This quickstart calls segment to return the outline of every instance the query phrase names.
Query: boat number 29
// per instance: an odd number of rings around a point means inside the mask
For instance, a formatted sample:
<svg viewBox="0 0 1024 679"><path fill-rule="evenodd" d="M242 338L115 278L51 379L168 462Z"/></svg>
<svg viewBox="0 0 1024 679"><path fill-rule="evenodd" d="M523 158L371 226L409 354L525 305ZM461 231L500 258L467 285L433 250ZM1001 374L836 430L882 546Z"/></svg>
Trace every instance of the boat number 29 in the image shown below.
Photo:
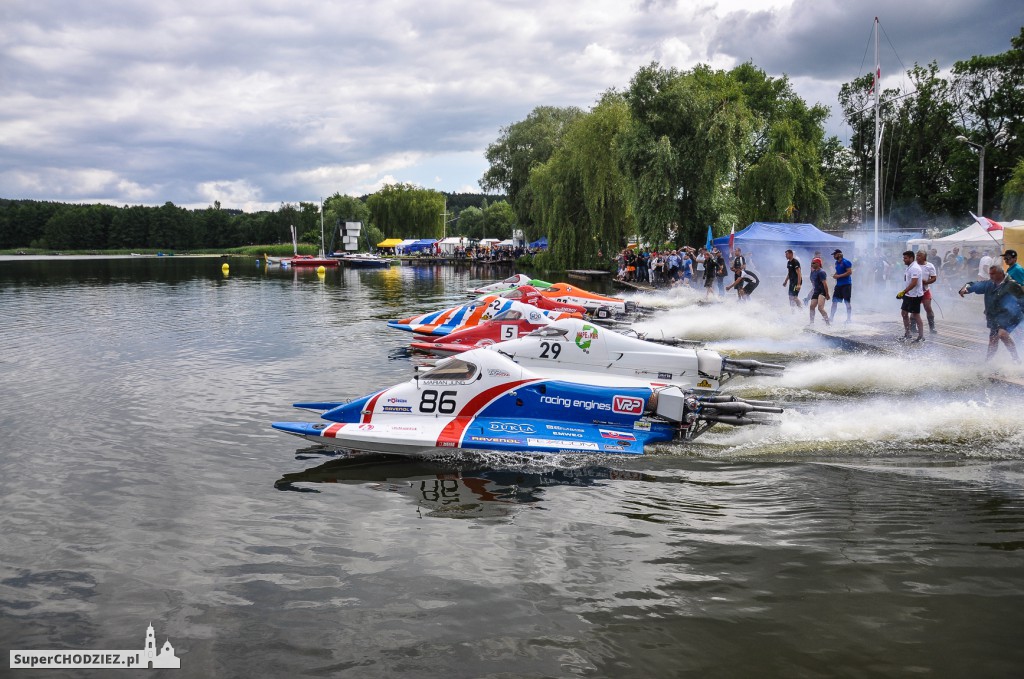
<svg viewBox="0 0 1024 679"><path fill-rule="evenodd" d="M457 391L443 391L439 393L435 390L427 390L423 391L419 407L419 411L425 413L432 413L451 414L455 412L457 405L454 397L457 395Z"/></svg>
<svg viewBox="0 0 1024 679"><path fill-rule="evenodd" d="M540 358L548 358L557 359L560 354L561 347L559 342L542 341L540 344L541 351Z"/></svg>

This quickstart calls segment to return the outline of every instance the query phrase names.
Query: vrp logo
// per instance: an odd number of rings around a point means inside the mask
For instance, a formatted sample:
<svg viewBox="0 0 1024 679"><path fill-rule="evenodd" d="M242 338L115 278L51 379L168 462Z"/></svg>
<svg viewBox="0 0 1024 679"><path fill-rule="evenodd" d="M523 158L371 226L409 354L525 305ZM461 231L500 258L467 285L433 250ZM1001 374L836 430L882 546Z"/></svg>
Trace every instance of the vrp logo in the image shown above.
<svg viewBox="0 0 1024 679"><path fill-rule="evenodd" d="M643 413L644 405L644 400L640 398L627 396L615 395L613 399L613 404L612 411L620 413L639 415Z"/></svg>

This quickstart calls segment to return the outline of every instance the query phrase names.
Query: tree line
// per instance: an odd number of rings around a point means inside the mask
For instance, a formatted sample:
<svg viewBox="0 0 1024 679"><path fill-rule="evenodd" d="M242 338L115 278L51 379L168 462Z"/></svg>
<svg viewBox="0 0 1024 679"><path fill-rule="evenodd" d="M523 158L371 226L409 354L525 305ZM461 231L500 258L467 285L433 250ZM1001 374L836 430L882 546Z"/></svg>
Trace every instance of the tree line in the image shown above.
<svg viewBox="0 0 1024 679"><path fill-rule="evenodd" d="M69 204L45 201L0 199L0 249L99 250L151 249L183 251L291 243L291 226L295 226L300 242L320 245L321 205L314 202L282 203L278 209L251 213L221 208L220 203L198 210L179 207L169 202L160 207ZM368 249L385 238L440 238L442 234L510 238L515 220L510 206L501 197L478 194L448 194L404 184L383 187L379 192L361 197L335 194L323 201L325 248L337 247L338 226L354 220L365 224L360 250Z"/></svg>
<svg viewBox="0 0 1024 679"><path fill-rule="evenodd" d="M654 246L703 243L709 225L718 236L756 221L809 222L825 228L859 224L874 210L874 112L871 73L843 85L839 98L844 118L853 132L849 147L824 132L828 108L808 105L795 93L787 77L773 78L749 62L727 71L700 65L686 72L653 64L640 69L624 91L607 90L592 109L537 107L523 120L505 127L486 153L489 166L480 183L485 190L504 191L527 238L549 237L551 261L566 267L594 262L636 237ZM908 88L886 90L881 96L880 196L884 214L891 227L939 229L960 223L975 206L979 158L976 147L985 146L985 214L1008 219L1024 214L1024 27L1005 53L956 63L948 77L941 77L936 63L907 70Z"/></svg>

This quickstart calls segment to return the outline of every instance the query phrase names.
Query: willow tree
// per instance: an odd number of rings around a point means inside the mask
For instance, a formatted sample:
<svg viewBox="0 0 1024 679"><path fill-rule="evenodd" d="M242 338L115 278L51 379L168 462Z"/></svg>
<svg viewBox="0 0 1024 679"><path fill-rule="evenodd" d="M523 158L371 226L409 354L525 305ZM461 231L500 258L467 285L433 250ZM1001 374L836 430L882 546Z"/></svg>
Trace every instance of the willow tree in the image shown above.
<svg viewBox="0 0 1024 679"><path fill-rule="evenodd" d="M622 95L611 92L604 95L592 111L579 117L568 126L561 144L548 162L535 167L530 176L530 185L534 200L532 216L548 238L550 255L557 266L570 267L594 264L600 253L611 253L623 245L626 234L631 232L633 227L632 211L627 199L627 183L618 161L618 137L629 123L629 110Z"/></svg>
<svg viewBox="0 0 1024 679"><path fill-rule="evenodd" d="M394 184L385 186L367 198L366 202L370 221L378 227L386 238L440 238L443 233L444 194L433 190L423 189L410 184Z"/></svg>
<svg viewBox="0 0 1024 679"><path fill-rule="evenodd" d="M719 215L718 209L728 188L751 127L751 117L738 82L727 73L701 65L687 73L652 64L637 71L625 95L632 121L620 139L620 161L623 172L629 179L629 193L633 204L638 232L649 243L661 243L671 238L680 243L704 242L707 225L715 223Z"/></svg>
<svg viewBox="0 0 1024 679"><path fill-rule="evenodd" d="M827 108L820 105L808 106L795 91L786 76L772 77L748 61L728 72L742 90L745 103L751 114L750 134L737 166L738 219L743 224L756 220L817 222L827 217L829 209L823 173L824 123L829 113Z"/></svg>
<svg viewBox="0 0 1024 679"><path fill-rule="evenodd" d="M568 127L575 119L583 115L582 111L575 107L562 108L543 106L534 109L525 120L517 122L502 129L499 139L488 147L485 156L490 166L479 183L483 189L506 193L520 226L531 240L541 235L541 230L534 225L532 218L533 195L530 183L530 174L535 167L548 161L559 146Z"/></svg>

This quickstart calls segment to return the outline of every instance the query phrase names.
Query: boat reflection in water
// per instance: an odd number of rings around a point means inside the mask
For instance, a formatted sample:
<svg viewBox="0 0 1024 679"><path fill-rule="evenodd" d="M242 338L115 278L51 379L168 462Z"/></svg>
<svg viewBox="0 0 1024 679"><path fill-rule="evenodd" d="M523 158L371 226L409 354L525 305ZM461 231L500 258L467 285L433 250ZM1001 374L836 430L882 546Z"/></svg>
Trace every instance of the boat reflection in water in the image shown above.
<svg viewBox="0 0 1024 679"><path fill-rule="evenodd" d="M302 492L321 492L305 484L334 483L372 486L379 490L401 493L408 496L427 517L474 518L509 516L523 506L542 502L544 488L557 486L598 487L617 481L632 481L670 483L696 483L677 477L656 475L583 462L580 466L551 465L549 460L541 461L525 456L495 454L485 456L460 457L457 453L450 457L425 460L392 455L354 452L340 456L304 471L286 474L274 484L277 489ZM336 454L316 446L297 450L297 459L311 459L313 455Z"/></svg>

